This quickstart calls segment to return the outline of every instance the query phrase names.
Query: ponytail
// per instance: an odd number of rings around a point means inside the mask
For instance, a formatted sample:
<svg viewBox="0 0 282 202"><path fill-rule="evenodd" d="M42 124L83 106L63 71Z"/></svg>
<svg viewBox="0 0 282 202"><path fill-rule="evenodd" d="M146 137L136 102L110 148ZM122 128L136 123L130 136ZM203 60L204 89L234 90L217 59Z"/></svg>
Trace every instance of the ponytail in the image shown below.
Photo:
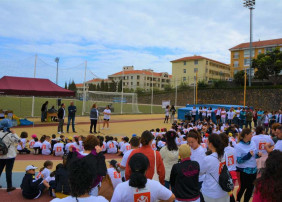
<svg viewBox="0 0 282 202"><path fill-rule="evenodd" d="M219 135L212 133L214 134L211 134L208 138L209 143L211 143L214 147L215 148L218 155L219 160L221 160L224 154L224 149L225 147L223 142L219 136Z"/></svg>
<svg viewBox="0 0 282 202"><path fill-rule="evenodd" d="M238 138L238 142L239 142L244 139L245 136L251 133L251 129L247 128L244 128L240 134L239 134Z"/></svg>
<svg viewBox="0 0 282 202"><path fill-rule="evenodd" d="M139 189L144 188L145 188L146 182L147 184L147 179L145 175L145 173L141 173L140 171L136 171L132 172L132 173L129 180L129 186L134 187Z"/></svg>
<svg viewBox="0 0 282 202"><path fill-rule="evenodd" d="M147 157L144 154L140 153L136 153L131 157L129 161L129 165L131 169L132 172L130 176L129 182L129 186L141 189L141 188L145 188L146 182L147 184L147 179L145 175L147 169L149 165L149 161Z"/></svg>

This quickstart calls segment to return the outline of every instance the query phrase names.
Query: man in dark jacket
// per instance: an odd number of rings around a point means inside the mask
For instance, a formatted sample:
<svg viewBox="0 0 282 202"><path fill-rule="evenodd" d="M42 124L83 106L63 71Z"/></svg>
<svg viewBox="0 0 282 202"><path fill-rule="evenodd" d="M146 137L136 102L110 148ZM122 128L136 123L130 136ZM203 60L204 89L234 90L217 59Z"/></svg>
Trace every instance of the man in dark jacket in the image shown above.
<svg viewBox="0 0 282 202"><path fill-rule="evenodd" d="M72 123L72 129L74 133L76 133L75 128L75 122L74 124L75 120L75 114L77 110L75 105L74 107L74 102L71 102L69 107L68 108L68 118L67 129L67 133L69 133L69 126L71 121Z"/></svg>
<svg viewBox="0 0 282 202"><path fill-rule="evenodd" d="M59 121L58 128L58 134L64 133L63 129L65 114L65 105L66 104L62 103L60 109L58 111L58 123Z"/></svg>
<svg viewBox="0 0 282 202"><path fill-rule="evenodd" d="M181 163L174 164L171 171L170 179L171 189L173 193L178 201L195 201L200 198L200 194L199 177L200 167L198 163L198 162L190 160L191 151L189 146L186 144L182 144L179 148L179 155L181 159Z"/></svg>
<svg viewBox="0 0 282 202"><path fill-rule="evenodd" d="M21 188L23 197L29 199L35 199L39 198L42 194L45 188L45 186L44 185L40 186L40 185L43 180L44 175L42 174L38 180L35 179L35 169L37 169L38 168L31 165L30 165L26 167L26 173L22 181Z"/></svg>
<svg viewBox="0 0 282 202"><path fill-rule="evenodd" d="M47 116L47 109L48 101L47 101L42 105L41 110L41 122L44 122Z"/></svg>

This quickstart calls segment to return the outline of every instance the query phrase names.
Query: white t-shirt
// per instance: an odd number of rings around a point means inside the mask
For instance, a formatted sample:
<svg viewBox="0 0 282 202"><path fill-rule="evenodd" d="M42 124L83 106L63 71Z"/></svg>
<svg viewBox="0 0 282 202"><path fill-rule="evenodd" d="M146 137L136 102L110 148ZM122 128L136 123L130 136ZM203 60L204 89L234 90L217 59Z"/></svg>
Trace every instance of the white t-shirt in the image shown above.
<svg viewBox="0 0 282 202"><path fill-rule="evenodd" d="M42 154L45 155L50 155L51 151L51 144L47 141L45 140L42 144L41 148L42 150Z"/></svg>
<svg viewBox="0 0 282 202"><path fill-rule="evenodd" d="M77 197L79 198L77 198L70 196L67 197L62 199L56 198L51 201L52 202L78 202L76 201L83 202L94 202L92 201L99 202L107 202L109 201L102 196L92 196L91 194L91 196L83 198Z"/></svg>
<svg viewBox="0 0 282 202"><path fill-rule="evenodd" d="M265 148L265 146L267 143L271 143L269 144L274 145L274 143L270 136L261 134L259 135L257 135L253 136L251 140L255 143L257 151L260 152L264 153L262 154L267 154L267 152Z"/></svg>
<svg viewBox="0 0 282 202"><path fill-rule="evenodd" d="M117 142L115 141L108 141L106 145L107 151L107 153L117 153Z"/></svg>
<svg viewBox="0 0 282 202"><path fill-rule="evenodd" d="M207 115L209 118L210 116L211 118L212 110L207 110Z"/></svg>
<svg viewBox="0 0 282 202"><path fill-rule="evenodd" d="M216 115L219 116L221 115L221 109L217 109Z"/></svg>
<svg viewBox="0 0 282 202"><path fill-rule="evenodd" d="M73 143L74 147L76 147L79 151L83 151L84 150L83 146L83 142L81 141L80 140L78 145L77 142L75 142Z"/></svg>
<svg viewBox="0 0 282 202"><path fill-rule="evenodd" d="M236 171L236 160L235 149L233 147L229 146L227 147L225 147L224 152L225 159L226 163L226 165L229 171Z"/></svg>
<svg viewBox="0 0 282 202"><path fill-rule="evenodd" d="M144 189L140 189L132 187L129 186L129 181L124 182L119 184L118 185L115 190L111 201L116 202L148 202L146 201L154 202L158 200L167 200L171 197L172 193L171 191L162 185L158 182L153 180L147 179L147 182Z"/></svg>
<svg viewBox="0 0 282 202"><path fill-rule="evenodd" d="M121 149L124 144L124 142L122 141L118 143L119 148Z"/></svg>
<svg viewBox="0 0 282 202"><path fill-rule="evenodd" d="M31 140L30 140L29 144L29 148L32 149L33 149L33 147L35 143L34 139L33 139Z"/></svg>
<svg viewBox="0 0 282 202"><path fill-rule="evenodd" d="M103 141L102 150L102 152L105 152L107 148L105 147L107 146L105 141Z"/></svg>
<svg viewBox="0 0 282 202"><path fill-rule="evenodd" d="M109 168L108 167L107 172L111 179L114 189L115 189L118 184L121 183L122 183L121 177L121 173L116 171L117 170L113 168Z"/></svg>
<svg viewBox="0 0 282 202"><path fill-rule="evenodd" d="M194 149L191 148L191 157L190 157L192 161L197 161L199 163L200 169L202 164L202 163L205 157L206 157L205 150L202 146L199 146L198 148L194 150ZM199 178L199 182L202 182L204 178L204 175L200 175Z"/></svg>
<svg viewBox="0 0 282 202"><path fill-rule="evenodd" d="M122 165L120 166L126 167L127 162L128 158L133 150L132 148L131 150L130 150L126 152L125 153L123 156L122 160L120 164Z"/></svg>
<svg viewBox="0 0 282 202"><path fill-rule="evenodd" d="M192 115L196 115L197 109L192 109Z"/></svg>
<svg viewBox="0 0 282 202"><path fill-rule="evenodd" d="M43 180L44 180L48 177L50 177L50 170L48 168L44 168L41 173L42 174L44 175Z"/></svg>
<svg viewBox="0 0 282 202"><path fill-rule="evenodd" d="M224 110L225 111L221 111L221 117L224 118L226 117L226 111Z"/></svg>
<svg viewBox="0 0 282 202"><path fill-rule="evenodd" d="M152 146L152 149L156 151L157 149L156 144L156 140L153 140L152 143L151 148Z"/></svg>
<svg viewBox="0 0 282 202"><path fill-rule="evenodd" d="M120 150L123 154L126 154L124 153L128 151L131 150L131 145L127 142L125 143L124 143Z"/></svg>
<svg viewBox="0 0 282 202"><path fill-rule="evenodd" d="M278 150L282 152L282 140L278 140L274 146L274 150Z"/></svg>
<svg viewBox="0 0 282 202"><path fill-rule="evenodd" d="M203 110L203 116L206 116L207 114L207 109L205 107Z"/></svg>
<svg viewBox="0 0 282 202"><path fill-rule="evenodd" d="M33 148L37 147L41 148L42 144L42 143L38 141L34 143Z"/></svg>
<svg viewBox="0 0 282 202"><path fill-rule="evenodd" d="M222 190L222 189L218 183L219 177L220 168L225 162L224 158L220 163L218 159L218 154L215 152L210 155L209 155L204 158L200 168L200 174L205 174L205 175L202 186L202 194L214 199L221 198L223 197L228 196L228 193Z"/></svg>
<svg viewBox="0 0 282 202"><path fill-rule="evenodd" d="M109 114L104 114L104 119L110 119L111 110L110 109L106 109L105 108L104 113L108 113Z"/></svg>
<svg viewBox="0 0 282 202"><path fill-rule="evenodd" d="M53 151L55 151L55 156L63 156L64 154L64 144L62 143L56 143L55 145L54 143Z"/></svg>
<svg viewBox="0 0 282 202"><path fill-rule="evenodd" d="M164 147L166 144L166 143L160 140L160 142L159 140L157 146L160 148Z"/></svg>
<svg viewBox="0 0 282 202"><path fill-rule="evenodd" d="M22 144L23 145L18 144L17 149L17 150L21 150L25 148L27 140L25 139L27 138L21 138L20 140Z"/></svg>
<svg viewBox="0 0 282 202"><path fill-rule="evenodd" d="M234 112L232 111L233 112L229 111L227 113L227 118L230 120L232 120L234 116Z"/></svg>
<svg viewBox="0 0 282 202"><path fill-rule="evenodd" d="M48 176L45 180L46 181L49 183L51 181L55 181L55 177Z"/></svg>
<svg viewBox="0 0 282 202"><path fill-rule="evenodd" d="M69 148L71 145L75 146L73 142L70 142L65 145L65 149L66 153L69 153Z"/></svg>

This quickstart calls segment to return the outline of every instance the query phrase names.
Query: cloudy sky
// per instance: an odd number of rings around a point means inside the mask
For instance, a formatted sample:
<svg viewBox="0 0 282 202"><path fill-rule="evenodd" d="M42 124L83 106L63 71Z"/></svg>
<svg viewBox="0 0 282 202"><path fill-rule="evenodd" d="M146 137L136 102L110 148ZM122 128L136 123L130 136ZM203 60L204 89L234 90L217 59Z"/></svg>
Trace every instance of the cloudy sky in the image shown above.
<svg viewBox="0 0 282 202"><path fill-rule="evenodd" d="M97 76L103 78L121 70L123 66L132 65L137 69L151 68L156 71L167 72L171 73L171 65L170 61L184 56L201 55L230 64L230 54L228 49L240 43L249 41L249 10L242 6L243 0L110 0L0 0L0 77L5 75L33 77L34 71L35 54L38 54L36 77L49 78L55 82L56 68L55 57L60 57L59 69L59 84L62 85L70 79L74 79L76 83L83 81L84 73L84 61L87 61L87 80ZM282 0L258 0L254 12L254 31L253 36L254 40L264 40L276 38L282 38Z"/></svg>

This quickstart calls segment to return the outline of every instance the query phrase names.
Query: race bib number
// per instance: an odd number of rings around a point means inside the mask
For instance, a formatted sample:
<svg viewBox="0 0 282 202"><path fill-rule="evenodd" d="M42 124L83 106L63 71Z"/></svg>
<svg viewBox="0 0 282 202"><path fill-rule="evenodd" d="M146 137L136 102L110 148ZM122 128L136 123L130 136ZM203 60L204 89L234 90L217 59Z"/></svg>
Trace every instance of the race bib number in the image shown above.
<svg viewBox="0 0 282 202"><path fill-rule="evenodd" d="M114 178L116 179L120 179L121 177L121 173L120 173L116 171L114 171Z"/></svg>
<svg viewBox="0 0 282 202"><path fill-rule="evenodd" d="M206 144L205 143L201 143L201 146L204 148L206 148Z"/></svg>
<svg viewBox="0 0 282 202"><path fill-rule="evenodd" d="M134 194L134 202L151 202L150 192L147 188L141 190L135 189Z"/></svg>
<svg viewBox="0 0 282 202"><path fill-rule="evenodd" d="M44 150L46 150L46 145L44 143L42 146L43 151Z"/></svg>
<svg viewBox="0 0 282 202"><path fill-rule="evenodd" d="M106 149L105 148L105 145L103 143L102 150Z"/></svg>
<svg viewBox="0 0 282 202"><path fill-rule="evenodd" d="M219 175L221 173L222 169L225 164L225 162L220 162L219 169Z"/></svg>
<svg viewBox="0 0 282 202"><path fill-rule="evenodd" d="M235 156L232 155L228 156L228 160L227 158L228 162L228 166L230 166L234 165L234 157Z"/></svg>
<svg viewBox="0 0 282 202"><path fill-rule="evenodd" d="M260 142L259 145L259 150L265 150L265 148L266 142Z"/></svg>
<svg viewBox="0 0 282 202"><path fill-rule="evenodd" d="M36 142L30 142L30 146L33 146L35 143Z"/></svg>
<svg viewBox="0 0 282 202"><path fill-rule="evenodd" d="M152 144L152 148L155 149L156 148L156 144Z"/></svg>
<svg viewBox="0 0 282 202"><path fill-rule="evenodd" d="M62 151L62 147L57 147L56 150L56 152L61 152Z"/></svg>
<svg viewBox="0 0 282 202"><path fill-rule="evenodd" d="M114 148L114 143L110 143L109 146L110 149Z"/></svg>
<svg viewBox="0 0 282 202"><path fill-rule="evenodd" d="M126 150L130 150L131 148L130 144L129 146L128 144L126 147Z"/></svg>

